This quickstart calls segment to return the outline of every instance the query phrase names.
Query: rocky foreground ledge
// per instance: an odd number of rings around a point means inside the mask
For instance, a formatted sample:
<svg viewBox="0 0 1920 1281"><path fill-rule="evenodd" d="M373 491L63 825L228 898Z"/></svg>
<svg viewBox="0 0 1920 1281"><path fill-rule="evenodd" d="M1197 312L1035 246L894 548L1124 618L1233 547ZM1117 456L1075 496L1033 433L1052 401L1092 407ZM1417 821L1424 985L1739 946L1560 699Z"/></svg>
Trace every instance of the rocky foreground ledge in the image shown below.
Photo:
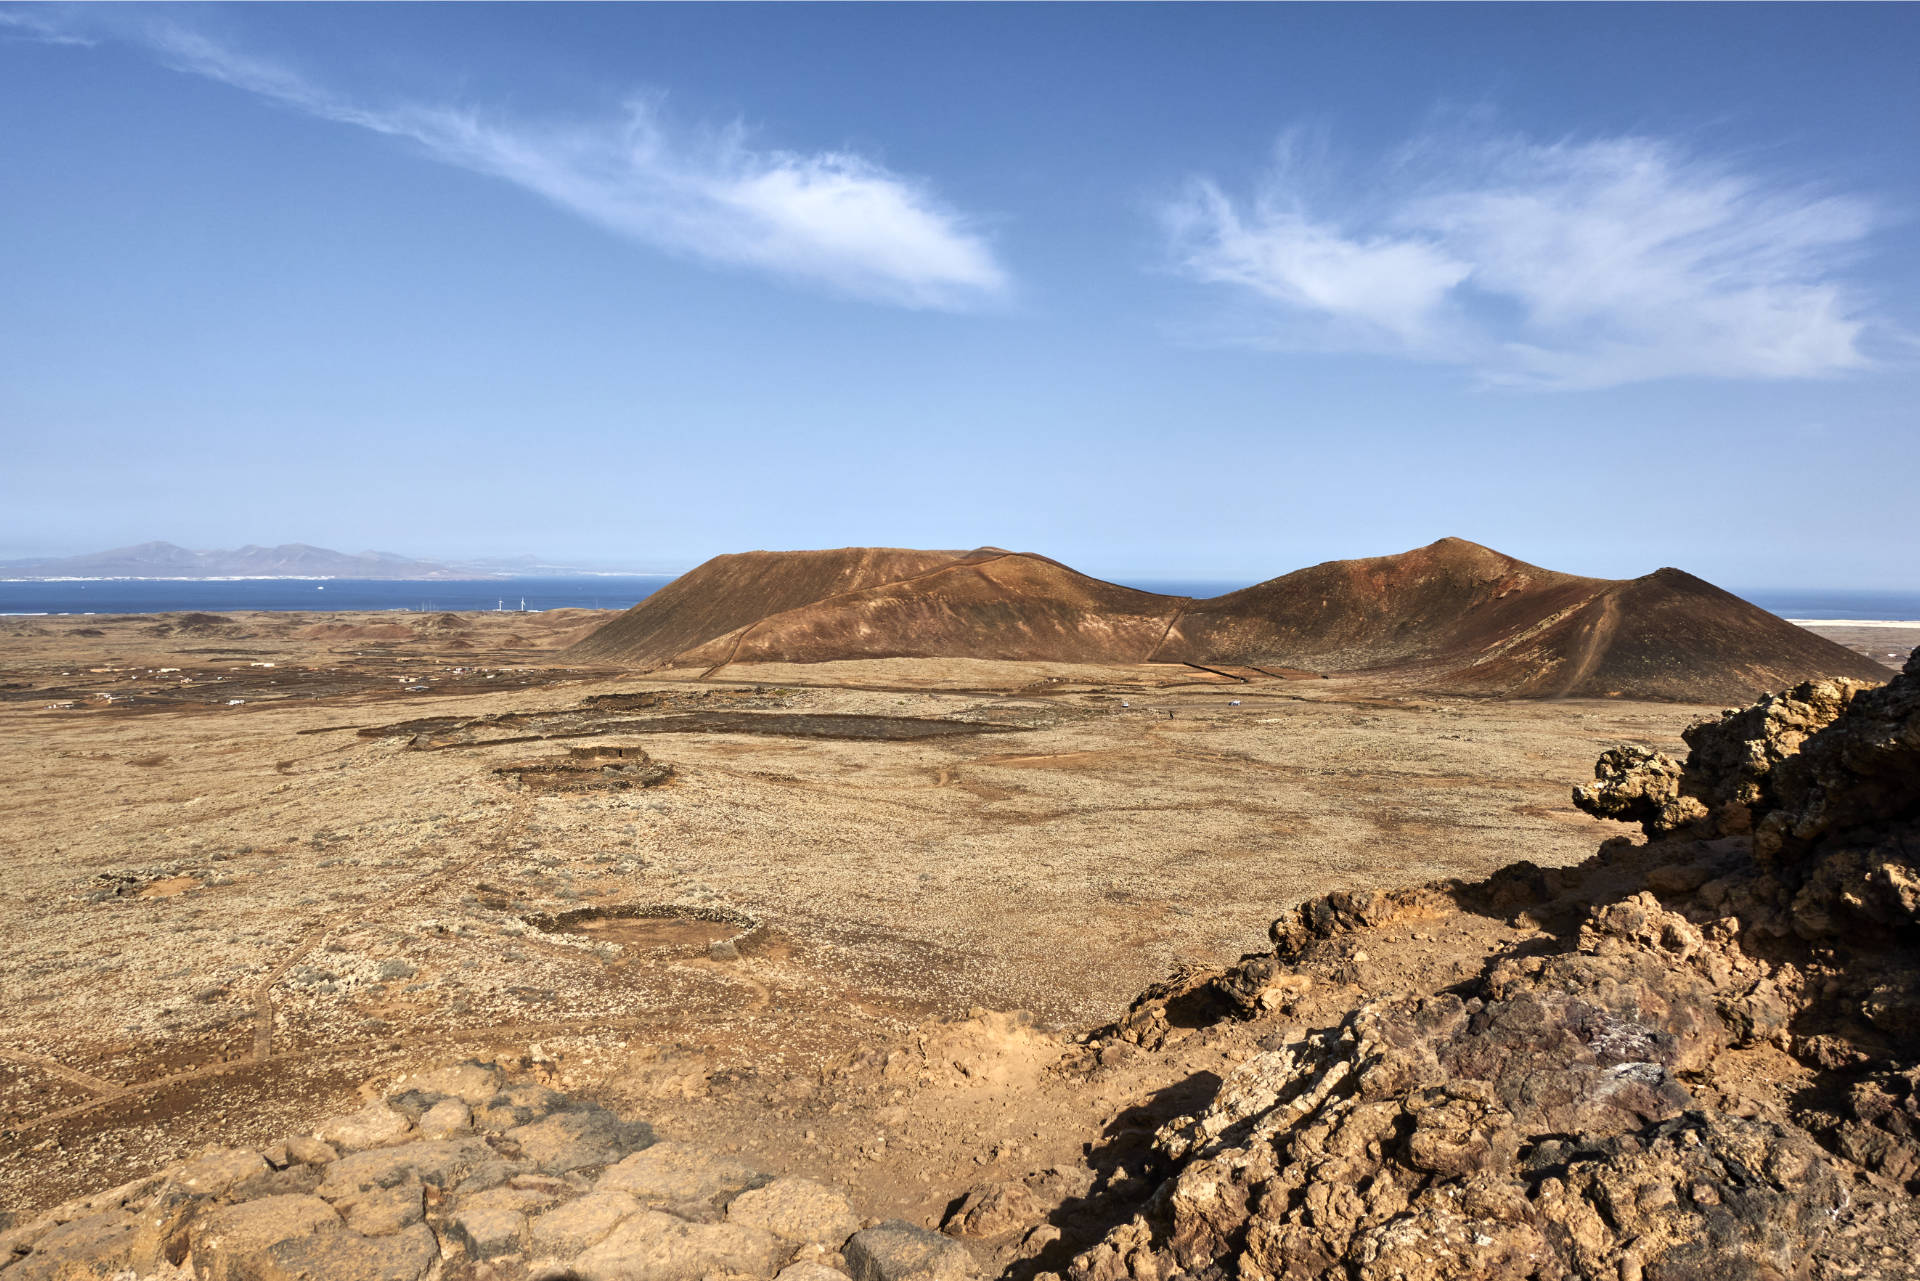
<svg viewBox="0 0 1920 1281"><path fill-rule="evenodd" d="M1170 1277L1366 1281L1784 1281L1788 1278L1920 1278L1920 650L1888 686L1813 681L1688 730L1687 763L1630 747L1609 752L1575 802L1598 814L1642 823L1647 844L1617 838L1582 866L1547 871L1521 863L1481 883L1316 899L1274 922L1274 951L1149 993L1110 1034L1150 1045L1198 1022L1240 1023L1254 1052L1222 1079L1203 1108L1160 1126L1153 1143L1163 1181L1143 1209L1067 1262L1070 1281L1158 1281ZM1433 938L1466 914L1538 928L1533 939L1448 974Z"/></svg>
<svg viewBox="0 0 1920 1281"><path fill-rule="evenodd" d="M694 1281L711 1276L799 1281L961 1281L978 1271L965 1245L901 1221L865 1225L844 1196L808 1179L773 1176L694 1145L657 1139L650 1127L481 1062L467 1063L407 1077L362 1110L260 1150L219 1149L119 1188L57 1208L0 1236L0 1276L7 1281L409 1281L479 1278L592 1281Z"/></svg>

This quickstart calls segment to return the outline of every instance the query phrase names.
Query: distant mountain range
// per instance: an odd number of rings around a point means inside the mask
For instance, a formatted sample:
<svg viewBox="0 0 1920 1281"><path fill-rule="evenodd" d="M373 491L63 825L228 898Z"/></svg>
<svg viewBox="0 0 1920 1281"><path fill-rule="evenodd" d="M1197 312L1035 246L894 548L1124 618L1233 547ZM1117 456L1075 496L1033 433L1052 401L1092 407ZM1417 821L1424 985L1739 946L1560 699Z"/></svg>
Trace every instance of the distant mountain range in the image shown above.
<svg viewBox="0 0 1920 1281"><path fill-rule="evenodd" d="M585 571L541 563L531 557L444 563L373 551L350 554L304 544L288 544L272 547L250 545L231 550L193 550L158 541L77 556L0 562L0 577L22 579L100 578L200 579L290 577L417 580L422 579L478 579L546 574L563 575Z"/></svg>

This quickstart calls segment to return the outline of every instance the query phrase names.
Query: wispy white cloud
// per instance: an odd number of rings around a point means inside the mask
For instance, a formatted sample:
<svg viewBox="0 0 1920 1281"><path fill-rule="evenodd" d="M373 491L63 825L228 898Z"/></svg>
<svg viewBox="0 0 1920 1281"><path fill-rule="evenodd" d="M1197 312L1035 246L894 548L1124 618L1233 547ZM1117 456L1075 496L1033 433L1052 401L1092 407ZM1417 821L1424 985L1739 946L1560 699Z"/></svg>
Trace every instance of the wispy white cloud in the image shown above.
<svg viewBox="0 0 1920 1281"><path fill-rule="evenodd" d="M654 101L633 100L616 119L592 123L539 123L468 108L432 105L372 106L351 100L284 66L249 55L197 31L161 21L120 25L114 34L136 43L176 70L220 82L306 114L409 141L442 162L509 182L624 237L673 253L790 278L869 300L915 308L963 309L1005 296L1011 284L989 244L970 220L943 204L924 182L892 172L877 162L845 151L800 152L757 147L741 126L706 132L671 129Z"/></svg>
<svg viewBox="0 0 1920 1281"><path fill-rule="evenodd" d="M85 47L92 47L97 41L67 27L54 10L40 11L14 9L0 11L0 38L24 40L39 43Z"/></svg>
<svg viewBox="0 0 1920 1281"><path fill-rule="evenodd" d="M1250 199L1236 202L1211 180L1197 179L1163 210L1179 268L1195 279L1229 286L1272 307L1271 325L1259 340L1291 348L1370 351L1467 366L1491 383L1590 389L1665 377L1796 378L1836 374L1868 364L1861 346L1873 323L1866 302L1844 276L1877 221L1869 203L1702 158L1669 141L1637 136L1543 145L1515 137L1469 140L1435 135L1420 139L1368 173L1365 200L1329 203L1326 178L1298 160L1299 149L1283 142L1276 167Z"/></svg>

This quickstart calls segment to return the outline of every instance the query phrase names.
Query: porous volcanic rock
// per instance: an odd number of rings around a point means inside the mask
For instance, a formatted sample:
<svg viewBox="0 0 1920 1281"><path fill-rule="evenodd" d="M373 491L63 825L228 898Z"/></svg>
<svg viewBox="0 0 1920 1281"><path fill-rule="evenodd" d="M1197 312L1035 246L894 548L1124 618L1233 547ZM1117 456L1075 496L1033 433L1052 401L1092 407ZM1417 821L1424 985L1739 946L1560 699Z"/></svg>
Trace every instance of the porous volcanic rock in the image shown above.
<svg viewBox="0 0 1920 1281"><path fill-rule="evenodd" d="M1775 770L1795 756L1810 737L1833 723L1868 684L1844 678L1806 682L1682 731L1691 753L1685 766L1667 755L1631 744L1607 750L1596 763L1594 785L1574 788L1574 804L1597 816L1640 824L1649 836L1662 837L1684 830L1704 835L1750 831L1754 810L1774 810L1776 781L1803 769Z"/></svg>
<svg viewBox="0 0 1920 1281"><path fill-rule="evenodd" d="M1920 1276L1910 1245L1920 1225L1920 650L1885 688L1807 684L1690 729L1688 761L1612 756L1582 804L1643 823L1649 842L1611 839L1587 865L1551 871L1520 864L1483 883L1323 898L1277 920L1274 951L1152 992L1104 1036L1149 1045L1199 1018L1266 1020L1260 1049L1226 1073L1201 1107L1160 1127L1153 1140L1159 1186L1144 1208L1065 1263L1071 1281L1235 1277L1256 1281L1612 1277L1654 1281ZM1414 966L1390 975L1369 969L1367 948L1452 911L1539 921L1536 941L1493 954L1467 982L1437 983ZM1315 992L1340 995L1309 1010Z"/></svg>
<svg viewBox="0 0 1920 1281"><path fill-rule="evenodd" d="M1298 671L1397 673L1436 689L1509 697L1611 696L1696 701L1743 699L1808 678L1885 679L1888 669L1676 569L1663 569L1630 581L1602 580L1549 571L1458 538L1396 555L1329 562L1211 599L1164 596L1093 579L1043 556L985 547L965 554L869 548L722 556L705 563L594 632L568 652L572 658L640 667L722 667L735 662L813 662L887 658L961 658L1123 664L1150 662L1235 665Z"/></svg>

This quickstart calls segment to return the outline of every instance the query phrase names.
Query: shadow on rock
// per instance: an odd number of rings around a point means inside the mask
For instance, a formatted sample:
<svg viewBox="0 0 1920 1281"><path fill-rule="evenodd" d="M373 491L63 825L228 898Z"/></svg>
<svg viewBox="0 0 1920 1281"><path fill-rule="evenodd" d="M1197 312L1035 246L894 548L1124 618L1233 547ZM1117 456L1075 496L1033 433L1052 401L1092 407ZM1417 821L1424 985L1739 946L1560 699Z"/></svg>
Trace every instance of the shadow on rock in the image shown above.
<svg viewBox="0 0 1920 1281"><path fill-rule="evenodd" d="M1814 681L1688 729L1687 762L1630 748L1608 751L1574 801L1594 814L1640 823L1646 843L1617 837L1576 868L1515 865L1482 882L1327 895L1289 910L1272 925L1273 948L1224 971L1183 975L1145 995L1107 1034L1151 1049L1178 1040L1194 1016L1322 1027L1301 1037L1274 1036L1227 1074L1209 1100L1156 1131L1149 1168L1168 1172L1139 1210L1062 1268L1071 1281L1157 1281L1168 1276L1263 1278L1633 1278L1637 1281L1917 1275L1909 1248L1920 1219L1920 653L1887 687ZM1443 932L1492 942L1490 954L1451 954L1434 940ZM1392 950L1413 961L1383 969L1380 956Z"/></svg>

